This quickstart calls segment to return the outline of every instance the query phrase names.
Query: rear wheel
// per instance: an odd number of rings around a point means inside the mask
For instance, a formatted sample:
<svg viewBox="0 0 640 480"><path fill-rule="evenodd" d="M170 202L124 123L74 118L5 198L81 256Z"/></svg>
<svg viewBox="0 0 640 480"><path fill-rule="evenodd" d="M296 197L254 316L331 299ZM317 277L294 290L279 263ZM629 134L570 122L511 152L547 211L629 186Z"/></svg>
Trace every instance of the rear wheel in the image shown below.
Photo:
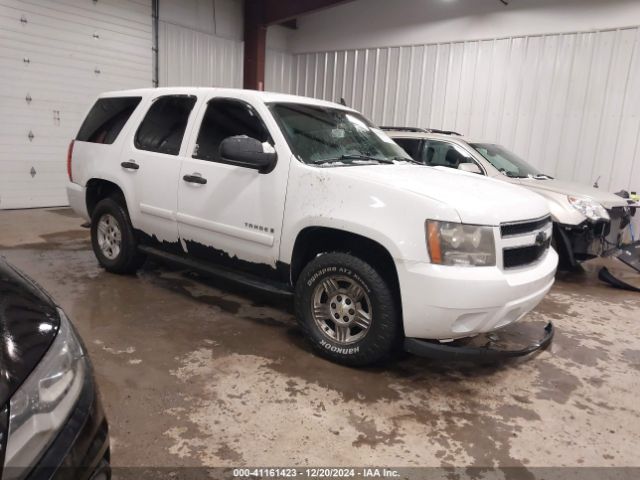
<svg viewBox="0 0 640 480"><path fill-rule="evenodd" d="M387 358L399 341L401 332L399 315L394 296L386 281L372 266L358 258L344 253L327 253L317 257L304 268L298 280L296 288L296 315L299 323L315 350L325 357L342 364L356 366L374 363Z"/></svg>
<svg viewBox="0 0 640 480"><path fill-rule="evenodd" d="M108 271L121 274L134 273L145 261L146 256L137 250L137 243L125 206L115 198L111 197L102 200L97 204L92 214L91 231L92 246L99 263Z"/></svg>

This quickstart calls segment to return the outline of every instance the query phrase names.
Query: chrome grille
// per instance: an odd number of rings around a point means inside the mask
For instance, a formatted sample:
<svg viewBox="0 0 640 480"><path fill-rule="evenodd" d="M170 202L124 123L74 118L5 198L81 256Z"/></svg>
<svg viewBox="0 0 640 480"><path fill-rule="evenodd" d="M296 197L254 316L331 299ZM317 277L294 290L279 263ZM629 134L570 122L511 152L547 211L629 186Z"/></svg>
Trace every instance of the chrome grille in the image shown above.
<svg viewBox="0 0 640 480"><path fill-rule="evenodd" d="M502 238L513 236L527 234L545 228L551 221L550 216L546 216L539 219L521 222L505 223L500 226L501 234Z"/></svg>
<svg viewBox="0 0 640 480"><path fill-rule="evenodd" d="M552 233L552 222L550 216L546 216L541 218L519 222L514 222L501 224L500 228L502 243L503 268L507 269L521 267L533 264L542 258L548 250L550 246Z"/></svg>

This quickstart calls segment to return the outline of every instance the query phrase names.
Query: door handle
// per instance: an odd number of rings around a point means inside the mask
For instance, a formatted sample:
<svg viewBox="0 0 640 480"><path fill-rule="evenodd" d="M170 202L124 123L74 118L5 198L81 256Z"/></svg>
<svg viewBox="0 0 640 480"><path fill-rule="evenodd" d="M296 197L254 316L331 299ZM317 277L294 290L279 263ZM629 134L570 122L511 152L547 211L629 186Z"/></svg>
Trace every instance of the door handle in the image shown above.
<svg viewBox="0 0 640 480"><path fill-rule="evenodd" d="M203 185L207 183L207 179L203 178L201 175L197 174L194 174L190 175L185 175L183 176L183 180L189 183L201 184Z"/></svg>
<svg viewBox="0 0 640 480"><path fill-rule="evenodd" d="M137 170L139 169L139 165L133 161L126 161L121 163L121 167L132 170Z"/></svg>

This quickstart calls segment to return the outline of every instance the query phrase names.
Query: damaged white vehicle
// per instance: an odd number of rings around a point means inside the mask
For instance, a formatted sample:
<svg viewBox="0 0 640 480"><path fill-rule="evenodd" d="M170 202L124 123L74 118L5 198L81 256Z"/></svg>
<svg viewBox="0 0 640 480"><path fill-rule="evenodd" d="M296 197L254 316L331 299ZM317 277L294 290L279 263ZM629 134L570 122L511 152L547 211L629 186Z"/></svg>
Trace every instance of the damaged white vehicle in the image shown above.
<svg viewBox="0 0 640 480"><path fill-rule="evenodd" d="M148 254L239 283L295 297L296 316L310 343L325 357L345 364L362 365L382 360L398 346L422 355L466 357L525 354L547 345L553 333L549 324L541 341L519 351L461 348L443 342L493 331L519 320L538 304L553 284L558 257L549 244L552 228L547 204L540 196L501 182L418 166L385 134L354 110L332 103L302 97L243 90L203 88L161 88L105 93L98 98L68 150L69 200L75 211L90 221L94 252L103 268L116 273L135 273Z"/></svg>
<svg viewBox="0 0 640 480"><path fill-rule="evenodd" d="M429 166L453 168L486 176L522 186L543 196L548 202L554 224L553 245L560 255L561 266L568 268L576 267L580 262L618 251L623 245L625 228L629 226L631 217L636 209L630 209L625 199L610 192L577 183L558 180L540 171L501 145L469 139L455 132L417 128L383 127L385 131L417 161Z"/></svg>

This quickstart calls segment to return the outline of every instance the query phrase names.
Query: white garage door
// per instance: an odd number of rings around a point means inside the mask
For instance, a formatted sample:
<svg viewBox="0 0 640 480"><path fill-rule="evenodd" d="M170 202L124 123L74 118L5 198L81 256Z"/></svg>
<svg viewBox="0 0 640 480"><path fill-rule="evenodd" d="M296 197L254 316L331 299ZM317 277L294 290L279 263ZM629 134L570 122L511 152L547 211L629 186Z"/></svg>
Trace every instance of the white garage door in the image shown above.
<svg viewBox="0 0 640 480"><path fill-rule="evenodd" d="M152 86L152 23L151 0L0 0L0 209L66 205L66 153L69 142L74 137L85 114L95 96L102 91Z"/></svg>

